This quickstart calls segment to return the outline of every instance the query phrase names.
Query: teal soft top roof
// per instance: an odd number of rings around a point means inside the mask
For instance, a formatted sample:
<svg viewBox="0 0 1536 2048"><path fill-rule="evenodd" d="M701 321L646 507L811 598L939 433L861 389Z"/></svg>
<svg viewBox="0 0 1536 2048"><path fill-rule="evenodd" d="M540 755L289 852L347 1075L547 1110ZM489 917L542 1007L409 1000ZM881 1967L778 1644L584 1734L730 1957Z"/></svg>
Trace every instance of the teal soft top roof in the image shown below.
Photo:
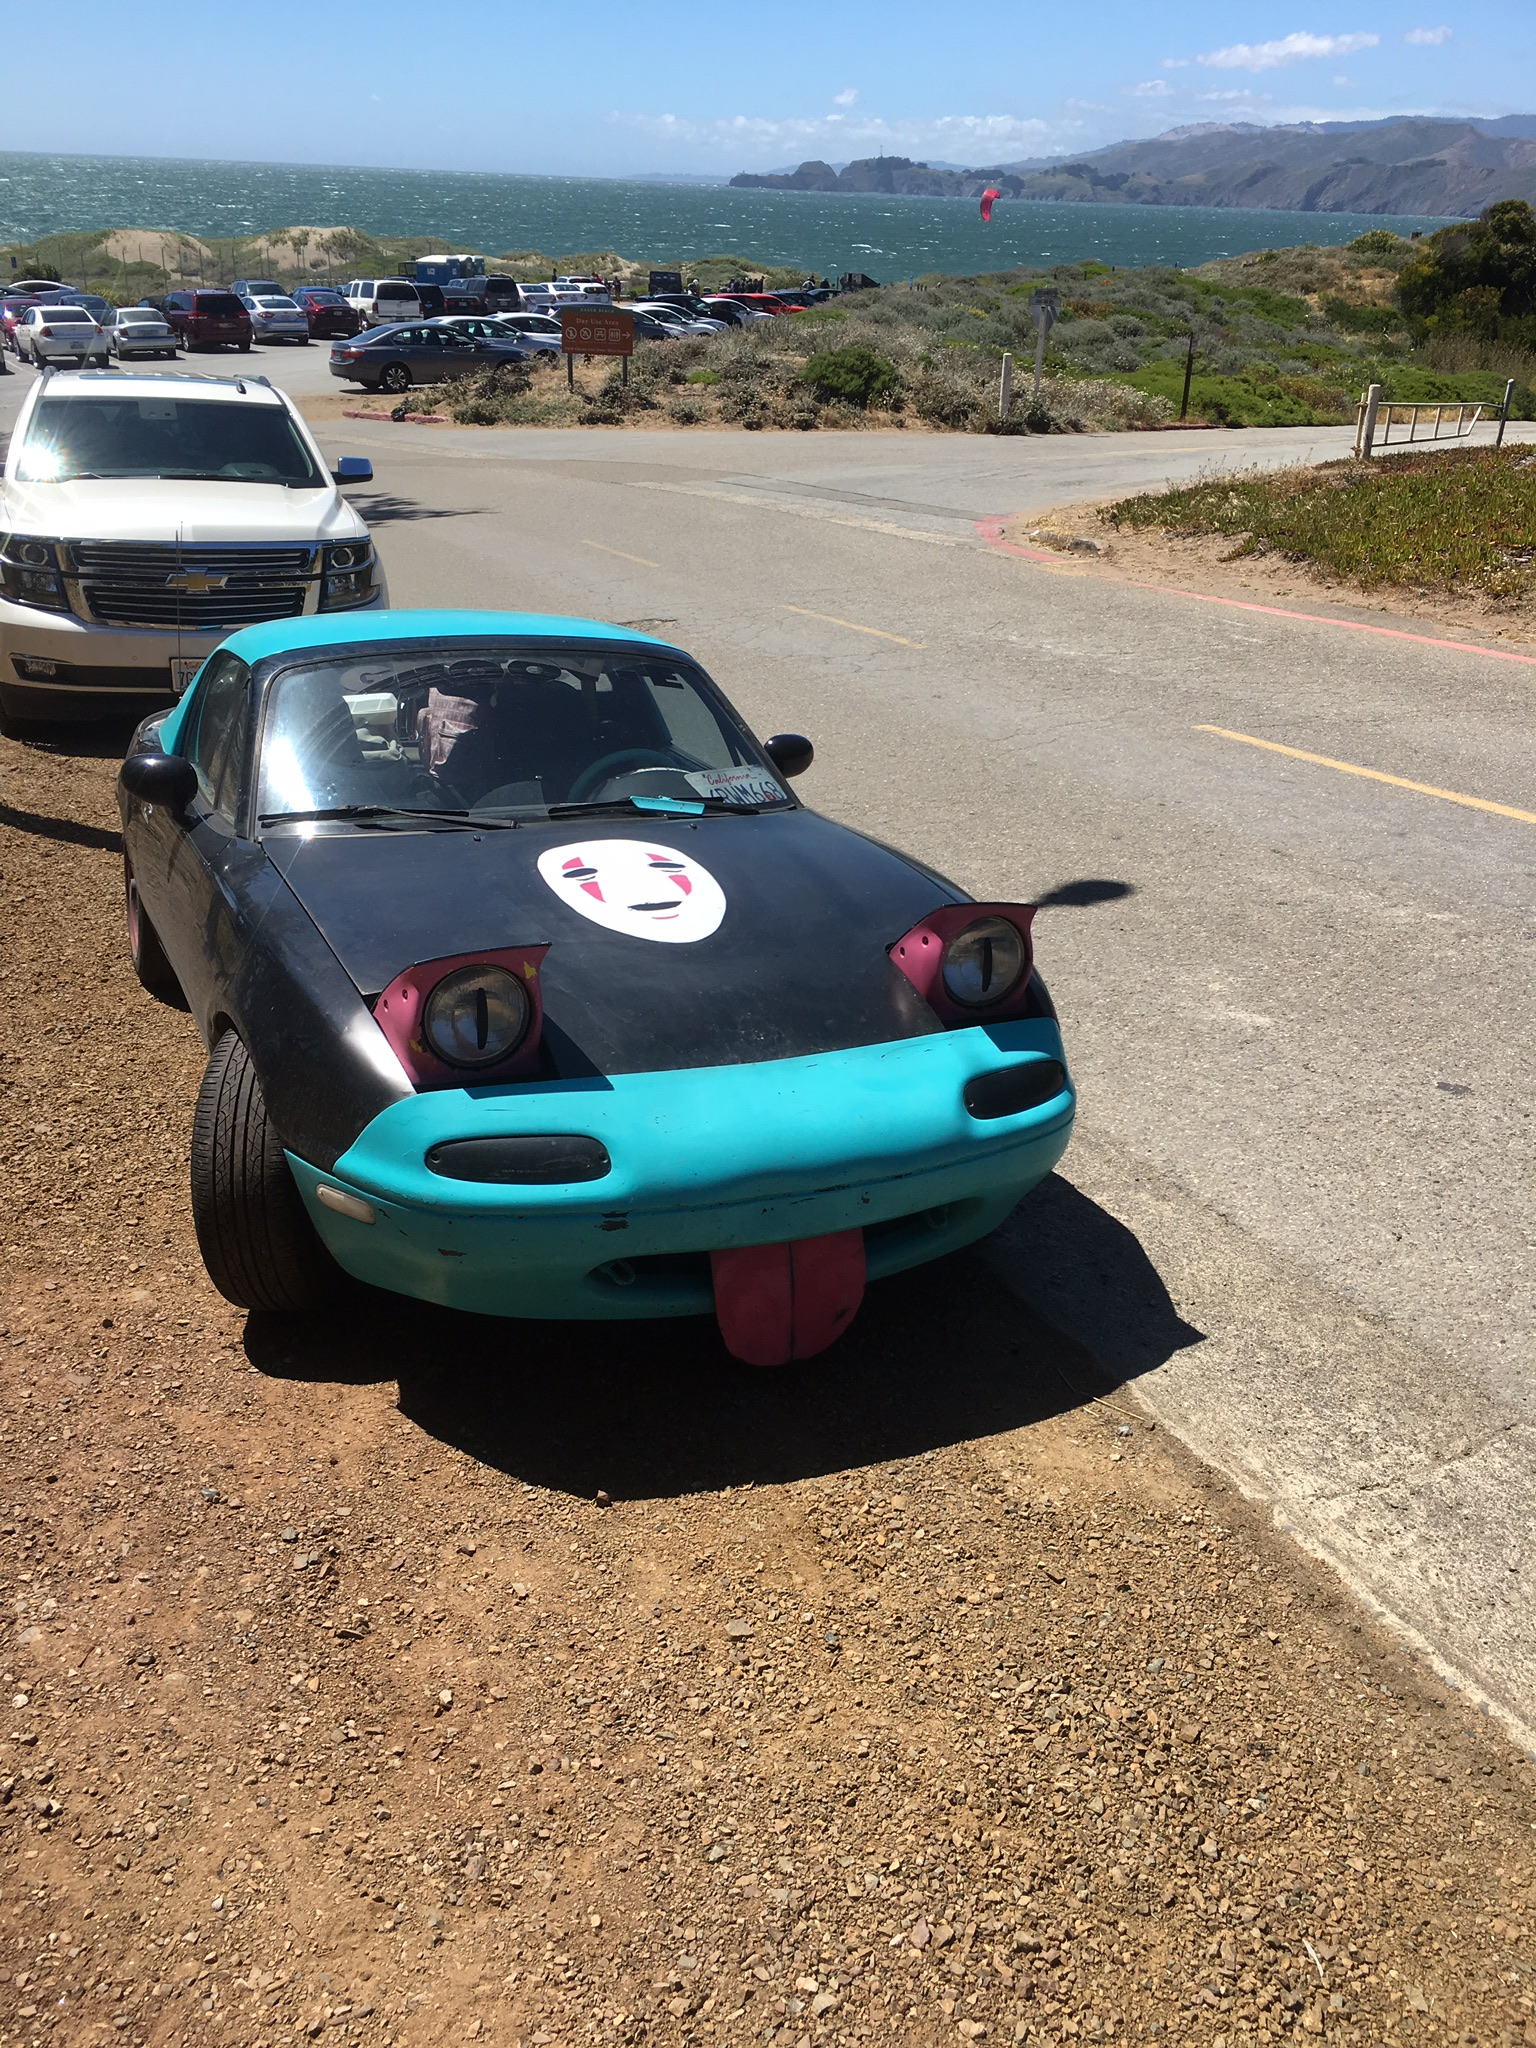
<svg viewBox="0 0 1536 2048"><path fill-rule="evenodd" d="M666 647L670 644L623 626L588 619L518 612L421 609L311 616L249 627L233 633L221 645L252 666L275 655L370 643L417 642L424 640L510 638L605 641ZM176 750L192 690L188 691L161 723L160 745L170 752Z"/></svg>
<svg viewBox="0 0 1536 2048"><path fill-rule="evenodd" d="M235 632L222 644L250 664L286 652L362 643L439 638L536 637L644 642L661 646L668 644L622 626L587 619L530 613L426 609L377 611L305 617L249 627Z"/></svg>

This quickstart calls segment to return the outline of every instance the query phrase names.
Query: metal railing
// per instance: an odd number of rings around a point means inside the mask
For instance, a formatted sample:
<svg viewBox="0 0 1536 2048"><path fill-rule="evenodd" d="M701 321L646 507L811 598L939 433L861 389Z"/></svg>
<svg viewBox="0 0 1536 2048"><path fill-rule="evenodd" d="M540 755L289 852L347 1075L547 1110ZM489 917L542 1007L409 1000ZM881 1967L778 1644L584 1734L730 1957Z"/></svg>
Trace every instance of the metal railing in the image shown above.
<svg viewBox="0 0 1536 2048"><path fill-rule="evenodd" d="M1359 402L1354 453L1358 459L1369 459L1377 450L1391 446L1426 445L1439 441L1467 439L1480 423L1497 424L1496 446L1502 445L1514 388L1514 380L1508 380L1500 410L1489 414L1486 404L1466 402L1414 403L1384 401L1381 384L1371 383Z"/></svg>

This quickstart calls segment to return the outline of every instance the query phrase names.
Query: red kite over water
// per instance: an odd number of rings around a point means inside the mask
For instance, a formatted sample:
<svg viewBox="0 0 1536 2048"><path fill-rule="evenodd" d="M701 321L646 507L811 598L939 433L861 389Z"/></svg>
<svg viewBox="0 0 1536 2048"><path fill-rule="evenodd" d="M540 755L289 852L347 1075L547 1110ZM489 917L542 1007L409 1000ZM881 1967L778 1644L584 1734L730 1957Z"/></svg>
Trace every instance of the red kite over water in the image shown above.
<svg viewBox="0 0 1536 2048"><path fill-rule="evenodd" d="M981 196L980 205L980 217L984 223L990 223L992 216L993 203L1002 196L1000 191L996 188L987 188Z"/></svg>

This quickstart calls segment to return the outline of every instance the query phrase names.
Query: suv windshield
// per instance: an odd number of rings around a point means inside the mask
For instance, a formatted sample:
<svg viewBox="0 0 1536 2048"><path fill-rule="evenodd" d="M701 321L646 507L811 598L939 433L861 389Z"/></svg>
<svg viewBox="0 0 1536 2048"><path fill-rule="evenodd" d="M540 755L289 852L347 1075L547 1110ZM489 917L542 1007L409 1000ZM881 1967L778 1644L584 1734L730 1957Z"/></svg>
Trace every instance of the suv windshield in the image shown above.
<svg viewBox="0 0 1536 2048"><path fill-rule="evenodd" d="M702 675L669 656L586 646L543 650L457 643L441 650L377 654L313 663L278 676L267 697L256 807L263 820L354 808L537 819L563 804L716 803L736 810L786 806L792 801L756 744Z"/></svg>
<svg viewBox="0 0 1536 2048"><path fill-rule="evenodd" d="M203 479L320 487L327 481L284 409L272 404L179 399L174 396L91 396L43 397L36 406L17 460L17 479L26 482L67 481L81 477Z"/></svg>
<svg viewBox="0 0 1536 2048"><path fill-rule="evenodd" d="M239 299L231 293L198 292L194 296L193 309L198 316L217 317L238 317L244 310Z"/></svg>

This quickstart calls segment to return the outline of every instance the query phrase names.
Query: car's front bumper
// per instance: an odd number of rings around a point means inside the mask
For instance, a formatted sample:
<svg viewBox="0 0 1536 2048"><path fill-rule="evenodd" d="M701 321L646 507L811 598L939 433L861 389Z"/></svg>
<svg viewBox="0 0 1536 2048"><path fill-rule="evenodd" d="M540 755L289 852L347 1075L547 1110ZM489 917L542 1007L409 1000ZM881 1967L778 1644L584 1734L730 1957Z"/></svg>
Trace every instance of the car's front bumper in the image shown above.
<svg viewBox="0 0 1536 2048"><path fill-rule="evenodd" d="M172 662L201 662L235 629L231 626L204 633L160 627L124 628L84 620L76 614L14 603L0 596L0 687L21 713L40 718L97 716L117 710L141 712L173 701L179 690ZM375 600L356 609L367 613L387 606L387 586L380 566Z"/></svg>
<svg viewBox="0 0 1536 2048"><path fill-rule="evenodd" d="M349 1274L386 1289L478 1313L538 1318L617 1319L711 1313L713 1305L708 1252L864 1229L868 1276L878 1279L959 1248L992 1230L1065 1152L1076 1110L1072 1086L1022 1114L980 1121L964 1107L963 1089L978 1076L1040 1060L1064 1061L1056 1023L1037 1018L781 1061L580 1081L422 1092L381 1111L329 1172L288 1155L308 1210L329 1251ZM430 1148L446 1141L527 1133L575 1133L601 1140L613 1164L602 1180L548 1186L501 1186L442 1178L424 1164ZM373 1223L340 1214L317 1198L321 1185L361 1199L374 1211Z"/></svg>

